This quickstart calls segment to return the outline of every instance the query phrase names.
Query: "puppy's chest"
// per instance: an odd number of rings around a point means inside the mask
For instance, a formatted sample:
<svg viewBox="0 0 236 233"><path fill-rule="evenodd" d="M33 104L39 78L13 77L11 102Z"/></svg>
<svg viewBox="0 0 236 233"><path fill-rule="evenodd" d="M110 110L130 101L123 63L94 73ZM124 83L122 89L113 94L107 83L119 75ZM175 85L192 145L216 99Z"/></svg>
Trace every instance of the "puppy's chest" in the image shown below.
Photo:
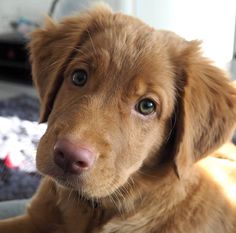
<svg viewBox="0 0 236 233"><path fill-rule="evenodd" d="M133 233L154 232L156 221L152 221L150 217L137 214L131 217L125 218L115 217L110 213L95 209L92 211L82 207L77 209L77 212L74 207L73 211L67 211L63 213L65 213L64 218L63 230L56 233L128 233L126 232Z"/></svg>
<svg viewBox="0 0 236 233"><path fill-rule="evenodd" d="M126 232L133 233L144 233L142 232L150 233L155 231L154 226L144 219L140 218L142 219L137 220L139 219L134 220L134 221L130 219L122 220L112 220L104 225L97 229L94 229L93 233L128 233ZM158 232L157 229L155 232Z"/></svg>
<svg viewBox="0 0 236 233"><path fill-rule="evenodd" d="M144 233L142 232L149 233L154 232L155 226L154 228L151 224L148 224L148 222L144 223L144 220L140 219L138 222L138 218L136 221L130 221L130 219L122 220L112 219L109 221L105 223L100 223L93 219L90 221L85 221L83 218L82 222L80 218L80 221L74 222L70 225L69 230L67 225L67 229L65 229L65 232L57 232L60 233L129 233Z"/></svg>

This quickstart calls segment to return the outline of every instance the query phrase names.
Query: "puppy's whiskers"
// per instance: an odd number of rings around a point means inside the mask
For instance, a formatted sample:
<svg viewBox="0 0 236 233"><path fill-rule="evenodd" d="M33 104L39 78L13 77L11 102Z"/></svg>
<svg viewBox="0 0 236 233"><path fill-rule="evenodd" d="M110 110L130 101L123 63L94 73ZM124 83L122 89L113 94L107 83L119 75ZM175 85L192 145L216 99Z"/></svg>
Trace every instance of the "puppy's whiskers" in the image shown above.
<svg viewBox="0 0 236 233"><path fill-rule="evenodd" d="M173 114L173 118L170 120L174 122L171 122L172 126L171 124L171 128L165 140L165 142L168 142L176 125L177 119L177 114L175 111Z"/></svg>

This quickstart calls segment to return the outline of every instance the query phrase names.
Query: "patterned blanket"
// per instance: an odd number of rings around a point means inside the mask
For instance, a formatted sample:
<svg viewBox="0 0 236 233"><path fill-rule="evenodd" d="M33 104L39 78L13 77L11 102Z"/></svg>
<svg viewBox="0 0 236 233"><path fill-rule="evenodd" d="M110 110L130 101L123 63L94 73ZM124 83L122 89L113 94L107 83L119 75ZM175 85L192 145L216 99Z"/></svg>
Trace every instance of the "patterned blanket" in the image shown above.
<svg viewBox="0 0 236 233"><path fill-rule="evenodd" d="M35 166L35 157L37 144L40 138L46 130L46 125L44 124L39 125L37 122L39 113L39 103L37 99L30 96L23 95L0 101L0 201L7 200L29 198L35 192L40 180L40 176L37 174Z"/></svg>

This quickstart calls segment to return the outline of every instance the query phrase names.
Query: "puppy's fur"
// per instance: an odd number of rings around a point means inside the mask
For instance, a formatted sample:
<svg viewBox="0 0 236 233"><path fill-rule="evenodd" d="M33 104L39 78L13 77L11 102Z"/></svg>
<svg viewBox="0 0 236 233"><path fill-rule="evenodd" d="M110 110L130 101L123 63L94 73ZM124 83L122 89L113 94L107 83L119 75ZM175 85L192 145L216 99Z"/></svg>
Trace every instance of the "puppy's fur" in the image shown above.
<svg viewBox="0 0 236 233"><path fill-rule="evenodd" d="M231 137L235 125L236 111L236 91L224 73L201 55L198 41L187 41L171 32L155 30L135 18L118 13L112 13L108 7L101 5L77 16L68 18L58 24L49 20L44 29L38 29L33 33L30 48L34 82L41 100L41 122L48 121L48 128L39 145L37 155L37 168L45 176L39 189L29 207L26 215L0 222L1 233L128 233L171 233L236 233L236 166L233 145L226 146L218 152L216 150ZM53 163L53 148L58 139L67 137L76 144L83 143L91 145L96 156L96 160L92 168L80 175L65 174ZM155 113L145 116L139 113L136 107L138 102L144 98L152 98L156 103ZM85 69L88 74L88 81L83 87L75 86L70 79L76 69Z"/></svg>

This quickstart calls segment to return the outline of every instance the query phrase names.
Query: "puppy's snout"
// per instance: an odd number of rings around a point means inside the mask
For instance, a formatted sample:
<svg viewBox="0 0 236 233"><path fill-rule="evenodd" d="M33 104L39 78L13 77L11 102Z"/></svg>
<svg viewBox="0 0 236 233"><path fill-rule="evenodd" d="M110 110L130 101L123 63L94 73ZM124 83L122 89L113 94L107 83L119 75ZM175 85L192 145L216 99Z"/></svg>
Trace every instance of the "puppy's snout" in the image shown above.
<svg viewBox="0 0 236 233"><path fill-rule="evenodd" d="M80 174L84 171L90 169L94 163L95 159L95 155L94 154L90 149L86 147L82 147L72 143L71 142L67 140L62 139L57 141L54 147L54 161L57 166L58 166L66 172L74 174Z"/></svg>

